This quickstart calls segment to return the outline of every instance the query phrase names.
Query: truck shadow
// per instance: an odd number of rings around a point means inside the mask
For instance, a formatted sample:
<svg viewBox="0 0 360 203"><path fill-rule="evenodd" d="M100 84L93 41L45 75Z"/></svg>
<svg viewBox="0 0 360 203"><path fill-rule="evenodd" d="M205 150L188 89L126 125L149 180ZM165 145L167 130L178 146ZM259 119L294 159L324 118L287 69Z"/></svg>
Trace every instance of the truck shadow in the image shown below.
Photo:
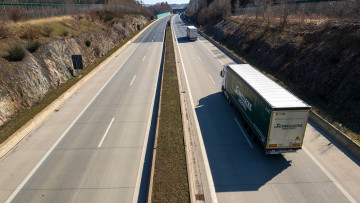
<svg viewBox="0 0 360 203"><path fill-rule="evenodd" d="M187 37L178 37L177 39L178 43L189 43L190 42Z"/></svg>
<svg viewBox="0 0 360 203"><path fill-rule="evenodd" d="M240 116L236 112L227 102L223 94L219 92L200 99L198 106L195 108L199 123L214 183L216 192L245 191L257 191L263 186L285 170L291 165L291 161L285 159L283 155L265 155L264 149L259 144L255 142L248 135L249 144L236 122L235 119L240 120Z"/></svg>

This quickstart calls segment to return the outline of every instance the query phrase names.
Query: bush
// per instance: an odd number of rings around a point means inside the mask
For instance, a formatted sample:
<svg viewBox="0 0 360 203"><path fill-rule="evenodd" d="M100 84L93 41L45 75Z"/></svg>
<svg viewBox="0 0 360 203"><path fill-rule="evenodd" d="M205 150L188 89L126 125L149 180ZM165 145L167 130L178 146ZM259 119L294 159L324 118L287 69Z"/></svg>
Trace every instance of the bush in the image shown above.
<svg viewBox="0 0 360 203"><path fill-rule="evenodd" d="M85 44L88 48L89 46L90 48L91 42L90 40L86 40L85 43Z"/></svg>
<svg viewBox="0 0 360 203"><path fill-rule="evenodd" d="M44 26L43 32L44 30L44 34L42 34L46 37L50 37L51 33L53 32L53 28L48 26L46 26L45 28Z"/></svg>
<svg viewBox="0 0 360 203"><path fill-rule="evenodd" d="M25 18L25 14L23 10L21 10L18 8L12 8L9 12L9 18L15 22L17 22L24 19Z"/></svg>
<svg viewBox="0 0 360 203"><path fill-rule="evenodd" d="M2 22L0 22L0 39L3 39L8 37L10 33L8 27L6 27L6 25Z"/></svg>
<svg viewBox="0 0 360 203"><path fill-rule="evenodd" d="M37 41L33 42L32 42L28 44L26 48L29 52L33 53L34 52L39 48L41 44Z"/></svg>
<svg viewBox="0 0 360 203"><path fill-rule="evenodd" d="M24 39L29 39L31 40L39 38L39 31L33 28L29 28L25 29L25 30L22 36L20 37Z"/></svg>
<svg viewBox="0 0 360 203"><path fill-rule="evenodd" d="M26 53L24 49L20 46L16 46L8 50L7 51L9 55L8 56L8 60L11 61L20 61L25 57Z"/></svg>
<svg viewBox="0 0 360 203"><path fill-rule="evenodd" d="M96 12L102 21L103 20L105 22L106 22L110 21L114 19L115 15L113 12L106 10L102 11L98 11Z"/></svg>
<svg viewBox="0 0 360 203"><path fill-rule="evenodd" d="M60 35L64 37L68 36L69 32L68 30L62 30L60 33Z"/></svg>
<svg viewBox="0 0 360 203"><path fill-rule="evenodd" d="M91 10L88 12L88 16L89 20L92 20L90 21L94 22L100 19L98 13L97 15L97 11L95 10Z"/></svg>

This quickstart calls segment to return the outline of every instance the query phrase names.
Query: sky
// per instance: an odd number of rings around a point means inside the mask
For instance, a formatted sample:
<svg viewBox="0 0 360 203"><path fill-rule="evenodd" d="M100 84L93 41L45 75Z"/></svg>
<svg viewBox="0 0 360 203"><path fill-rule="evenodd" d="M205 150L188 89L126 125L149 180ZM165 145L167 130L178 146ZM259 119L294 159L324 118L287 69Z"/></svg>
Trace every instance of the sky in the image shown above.
<svg viewBox="0 0 360 203"><path fill-rule="evenodd" d="M189 3L189 0L143 0L144 4L154 4L163 2L167 2L169 4L180 4Z"/></svg>

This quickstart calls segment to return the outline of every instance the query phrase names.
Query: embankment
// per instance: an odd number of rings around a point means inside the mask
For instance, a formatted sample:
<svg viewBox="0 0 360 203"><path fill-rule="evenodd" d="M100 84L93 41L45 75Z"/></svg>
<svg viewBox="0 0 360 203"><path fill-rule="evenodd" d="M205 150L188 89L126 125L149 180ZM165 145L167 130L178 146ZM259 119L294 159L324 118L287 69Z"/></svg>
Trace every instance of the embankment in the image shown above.
<svg viewBox="0 0 360 203"><path fill-rule="evenodd" d="M121 19L114 19L110 22L88 19L86 17L78 18L69 17L52 21L41 21L29 23L23 23L7 25L6 28L9 33L6 37L0 39L0 54L2 57L0 60L0 126L4 127L4 123L12 119L21 116L19 113L40 103L47 93L58 88L58 87L74 77L74 71L71 59L71 55L76 54L82 55L85 68L86 67L102 57L110 50L120 43L124 39L135 31L138 24L142 27L148 23L148 20L143 16L128 15ZM12 61L6 60L8 56L6 50L11 48L16 45L22 47L25 51L25 57L20 61ZM33 52L28 51L28 45L34 42L38 42L41 45ZM2 140L7 139L1 135Z"/></svg>
<svg viewBox="0 0 360 203"><path fill-rule="evenodd" d="M235 52L253 65L272 76L302 99L313 106L313 109L334 124L343 123L345 133L360 141L358 135L360 131L360 59L360 24L340 24L327 22L289 23L284 26L250 18L237 17L233 16L212 26L202 28L205 33Z"/></svg>

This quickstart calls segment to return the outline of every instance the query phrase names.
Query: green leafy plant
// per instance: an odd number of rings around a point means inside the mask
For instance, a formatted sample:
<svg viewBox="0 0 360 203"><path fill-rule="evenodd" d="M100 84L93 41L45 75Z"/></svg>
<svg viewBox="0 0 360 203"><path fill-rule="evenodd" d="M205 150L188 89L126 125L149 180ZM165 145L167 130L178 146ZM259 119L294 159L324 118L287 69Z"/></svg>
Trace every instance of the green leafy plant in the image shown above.
<svg viewBox="0 0 360 203"><path fill-rule="evenodd" d="M8 54L9 54L7 58L8 58L9 61L20 61L25 57L26 53L24 49L20 46L15 46L7 50Z"/></svg>
<svg viewBox="0 0 360 203"><path fill-rule="evenodd" d="M43 32L44 30L44 34L42 34L46 37L50 37L51 33L53 32L53 28L48 26L46 26L45 28L44 26Z"/></svg>
<svg viewBox="0 0 360 203"><path fill-rule="evenodd" d="M64 37L68 36L69 32L68 30L62 30L60 33L60 35Z"/></svg>
<svg viewBox="0 0 360 203"><path fill-rule="evenodd" d="M39 48L41 44L37 41L35 41L30 43L29 43L26 48L29 52L33 53L34 52Z"/></svg>
<svg viewBox="0 0 360 203"><path fill-rule="evenodd" d="M90 40L86 40L85 43L86 46L89 47L91 46L91 41Z"/></svg>

